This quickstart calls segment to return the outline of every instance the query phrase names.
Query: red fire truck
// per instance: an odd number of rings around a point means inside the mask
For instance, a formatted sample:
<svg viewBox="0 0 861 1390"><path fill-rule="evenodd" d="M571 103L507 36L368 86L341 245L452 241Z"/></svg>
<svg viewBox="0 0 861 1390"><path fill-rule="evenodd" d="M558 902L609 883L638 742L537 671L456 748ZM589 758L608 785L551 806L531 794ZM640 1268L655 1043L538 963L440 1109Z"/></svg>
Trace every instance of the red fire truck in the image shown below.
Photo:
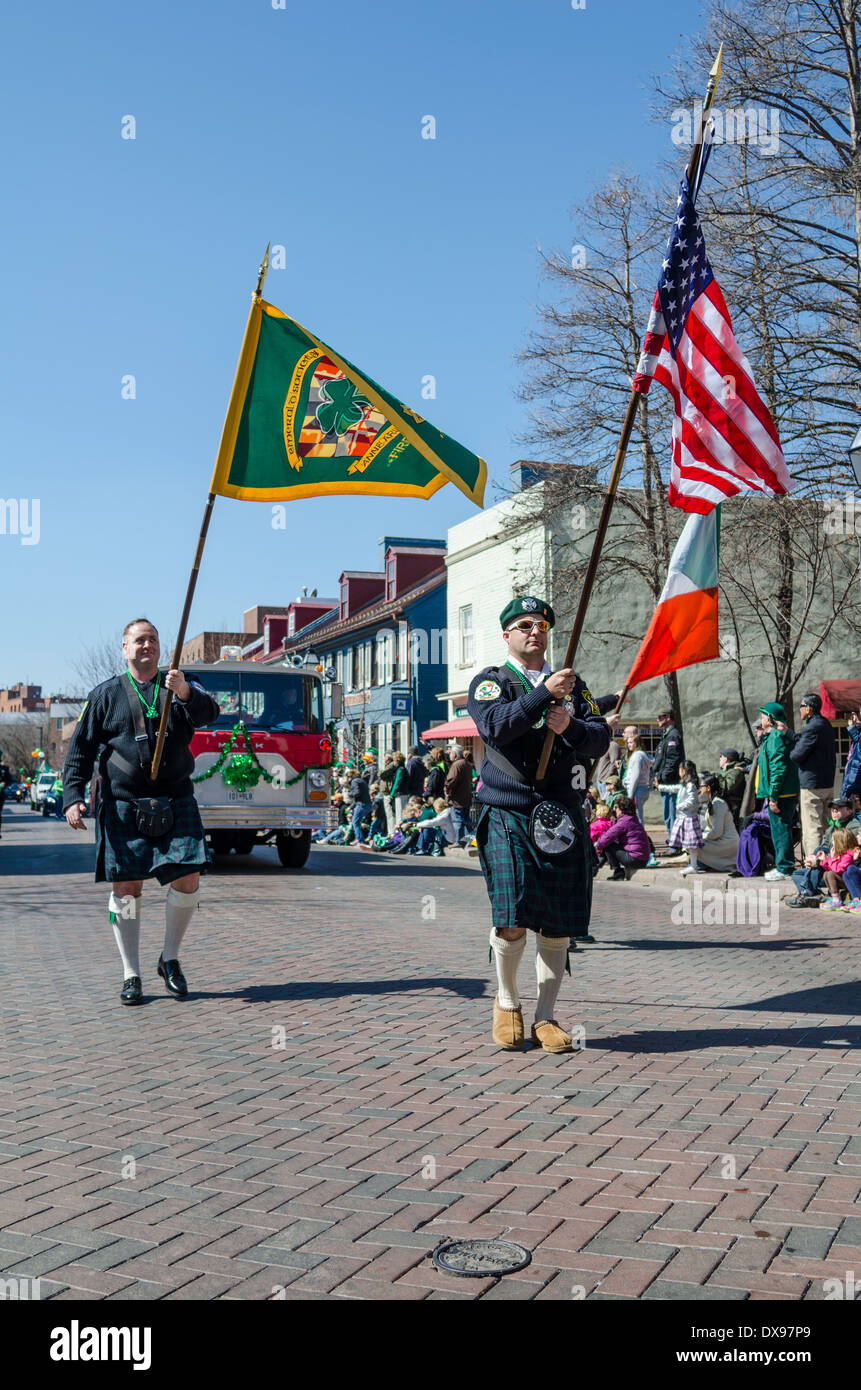
<svg viewBox="0 0 861 1390"><path fill-rule="evenodd" d="M215 854L248 853L257 845L274 842L281 864L288 869L302 868L309 855L312 830L326 827L332 751L324 716L323 675L318 669L299 669L223 659L213 664L195 664L184 668L189 678L199 683L218 701L221 712L217 722L194 734L190 748L195 757L194 790L208 839ZM332 718L341 716L341 686L332 686Z"/></svg>

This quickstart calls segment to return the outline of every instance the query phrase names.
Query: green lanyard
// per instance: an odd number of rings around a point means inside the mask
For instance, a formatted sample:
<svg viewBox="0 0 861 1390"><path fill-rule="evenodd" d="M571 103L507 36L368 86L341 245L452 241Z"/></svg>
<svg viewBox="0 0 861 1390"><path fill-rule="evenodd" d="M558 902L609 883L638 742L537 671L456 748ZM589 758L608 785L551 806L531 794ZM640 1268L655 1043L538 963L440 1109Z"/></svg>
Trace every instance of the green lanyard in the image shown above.
<svg viewBox="0 0 861 1390"><path fill-rule="evenodd" d="M509 659L505 663L514 673L525 687L527 691L531 691L535 688L527 679L522 672L517 669Z"/></svg>
<svg viewBox="0 0 861 1390"><path fill-rule="evenodd" d="M152 703L149 704L132 676L130 671L127 669L127 675L143 707L146 717L152 719L158 717L158 701L161 673L159 670L157 673Z"/></svg>
<svg viewBox="0 0 861 1390"><path fill-rule="evenodd" d="M511 661L507 660L504 664L510 668L518 678L524 686L527 692L531 692L535 689L523 674L523 673L516 668ZM546 712L544 712L536 722L531 726L535 729L542 728L546 722Z"/></svg>

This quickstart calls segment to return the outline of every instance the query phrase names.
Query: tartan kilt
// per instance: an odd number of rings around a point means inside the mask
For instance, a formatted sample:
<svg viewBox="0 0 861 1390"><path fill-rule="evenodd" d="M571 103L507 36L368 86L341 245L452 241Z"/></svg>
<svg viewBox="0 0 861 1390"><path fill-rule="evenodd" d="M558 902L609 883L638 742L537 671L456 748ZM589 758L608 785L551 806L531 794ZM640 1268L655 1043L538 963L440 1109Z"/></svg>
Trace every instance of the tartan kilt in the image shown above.
<svg viewBox="0 0 861 1390"><path fill-rule="evenodd" d="M479 803L476 831L476 843L491 903L494 930L525 928L554 937L582 937L588 933L592 894L591 845L580 805L566 808L579 832L578 839L568 851L558 856L543 856L532 844L528 836L529 814Z"/></svg>
<svg viewBox="0 0 861 1390"><path fill-rule="evenodd" d="M676 816L668 841L670 847L683 849L702 847L704 842L701 825L698 817L684 816Z"/></svg>
<svg viewBox="0 0 861 1390"><path fill-rule="evenodd" d="M105 798L101 800L96 817L96 882L112 882L155 878L162 886L194 872L206 872L209 859L200 813L195 796L173 798L174 825L166 834L157 838L148 838L140 834L135 823L135 807L132 803Z"/></svg>

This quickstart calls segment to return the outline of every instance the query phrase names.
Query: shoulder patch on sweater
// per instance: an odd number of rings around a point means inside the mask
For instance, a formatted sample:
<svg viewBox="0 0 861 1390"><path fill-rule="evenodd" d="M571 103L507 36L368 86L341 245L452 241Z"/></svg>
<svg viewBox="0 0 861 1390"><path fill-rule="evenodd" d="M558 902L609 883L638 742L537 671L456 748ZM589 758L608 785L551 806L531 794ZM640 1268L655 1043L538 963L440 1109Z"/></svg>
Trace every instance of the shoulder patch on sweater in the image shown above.
<svg viewBox="0 0 861 1390"><path fill-rule="evenodd" d="M481 682L475 689L474 696L477 701L488 701L497 699L502 694L501 687L496 681L490 680L486 680Z"/></svg>
<svg viewBox="0 0 861 1390"><path fill-rule="evenodd" d="M584 685L580 692L582 698L588 705L592 712L596 715L600 716L600 712L588 688Z"/></svg>

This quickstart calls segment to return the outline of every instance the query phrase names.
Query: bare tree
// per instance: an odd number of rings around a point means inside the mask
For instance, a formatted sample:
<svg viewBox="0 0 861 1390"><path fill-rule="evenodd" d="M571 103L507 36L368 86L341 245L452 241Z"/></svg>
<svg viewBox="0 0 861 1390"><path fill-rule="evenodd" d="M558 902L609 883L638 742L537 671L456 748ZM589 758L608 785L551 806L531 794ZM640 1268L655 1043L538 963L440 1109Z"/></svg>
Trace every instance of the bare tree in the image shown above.
<svg viewBox="0 0 861 1390"><path fill-rule="evenodd" d="M23 714L13 722L4 722L0 728L0 750L3 760L16 778L20 768L24 768L26 775L32 775L34 770L40 766L40 762L32 757L33 750L41 746L40 734L43 738L48 721L47 710L42 716L38 712Z"/></svg>
<svg viewBox="0 0 861 1390"><path fill-rule="evenodd" d="M855 546L831 547L823 530L829 496L846 485L846 443L856 427L861 363L861 99L859 76L859 0L745 0L744 8L714 0L707 13L706 27L672 79L660 83L665 115L680 117L669 105L693 98L706 60L723 38L725 49L717 133L722 142L713 152L699 201L710 252L762 394L777 425L794 483L794 496L732 511L731 563L722 565L722 598L745 641L740 648L773 673L775 697L785 704L827 642L858 633L850 598L857 575Z"/></svg>
<svg viewBox="0 0 861 1390"><path fill-rule="evenodd" d="M89 691L111 677L122 673L125 667L121 646L121 639L101 636L97 641L84 648L80 652L70 663L83 689Z"/></svg>
<svg viewBox="0 0 861 1390"><path fill-rule="evenodd" d="M750 730L745 673L754 673L758 682L767 671L773 684L774 698L791 710L795 687L815 683L818 662L842 647L855 653L861 626L856 598L858 575L857 539L844 533L824 534L822 498L815 496L782 499L778 508L772 500L748 497L723 504L727 522L721 554L720 602L722 627L729 658L735 661L740 707ZM781 599L787 561L792 577L791 625L777 620L776 608Z"/></svg>
<svg viewBox="0 0 861 1390"><path fill-rule="evenodd" d="M710 0L703 30L680 60L675 74L658 82L664 117L680 116L679 103L693 103L720 39L725 43L718 132L725 142L714 153L700 199L710 226L736 247L725 271L747 285L747 270L758 254L761 271L779 291L780 313L769 317L783 443L797 487L825 478L832 484L845 466L845 445L857 427L857 388L861 367L861 0L746 0L741 4ZM736 319L762 320L762 306L757 294L728 297ZM800 397L803 409L790 409L790 397Z"/></svg>
<svg viewBox="0 0 861 1390"><path fill-rule="evenodd" d="M656 282L657 250L666 237L666 213L658 213L659 196L630 174L617 173L573 213L576 227L585 229L569 260L558 253L542 256L543 271L559 297L538 307L539 323L520 358L528 369L520 395L535 406L526 442L540 447L545 457L570 466L548 470L540 501L543 520L555 529L558 543L554 566L554 596L573 600L580 587L630 392ZM637 574L657 603L682 520L671 516L661 458L669 459L670 403L664 392L640 399L619 493L598 570L592 616L602 612L601 588ZM560 514L582 502L588 524L566 544L557 525ZM601 625L600 617L591 616L586 629L592 636L615 640L630 635ZM682 719L676 676L672 673L664 679L669 703ZM520 529L530 521L528 511L517 518Z"/></svg>
<svg viewBox="0 0 861 1390"><path fill-rule="evenodd" d="M98 685L114 676L123 674L126 668L126 664L122 649L122 636L108 637L100 634L97 641L81 649L78 655L71 659L71 665L84 691L88 692ZM160 636L160 645L161 649L160 664L165 665L171 660L175 643L172 636L164 637Z"/></svg>
<svg viewBox="0 0 861 1390"><path fill-rule="evenodd" d="M677 118L693 105L721 37L726 41L719 117L725 144L714 150L698 201L710 258L732 312L736 333L780 434L796 491L788 498L748 498L725 504L721 584L724 629L735 639L738 696L745 710L745 669L770 672L775 697L788 704L798 680L810 680L823 653L858 633L851 597L858 573L854 545L830 546L823 530L827 499L845 476L845 446L857 426L861 347L861 91L858 41L860 0L745 0L743 8L712 0L706 25L672 77L660 81L663 118ZM539 325L522 357L528 369L522 397L538 405L528 437L548 459L581 466L549 472L540 506L549 526L578 494L592 501L592 518L603 494L654 288L669 209L669 176L652 191L624 174L609 180L575 214L586 230L570 261L557 254L541 258L558 300L539 309ZM657 601L673 541L683 519L668 509L661 460L669 460L668 396L657 390L640 403L620 494L602 557L587 632L600 636L601 587L635 573ZM588 546L575 544L561 587L572 592L585 570ZM610 624L602 635L637 639Z"/></svg>

